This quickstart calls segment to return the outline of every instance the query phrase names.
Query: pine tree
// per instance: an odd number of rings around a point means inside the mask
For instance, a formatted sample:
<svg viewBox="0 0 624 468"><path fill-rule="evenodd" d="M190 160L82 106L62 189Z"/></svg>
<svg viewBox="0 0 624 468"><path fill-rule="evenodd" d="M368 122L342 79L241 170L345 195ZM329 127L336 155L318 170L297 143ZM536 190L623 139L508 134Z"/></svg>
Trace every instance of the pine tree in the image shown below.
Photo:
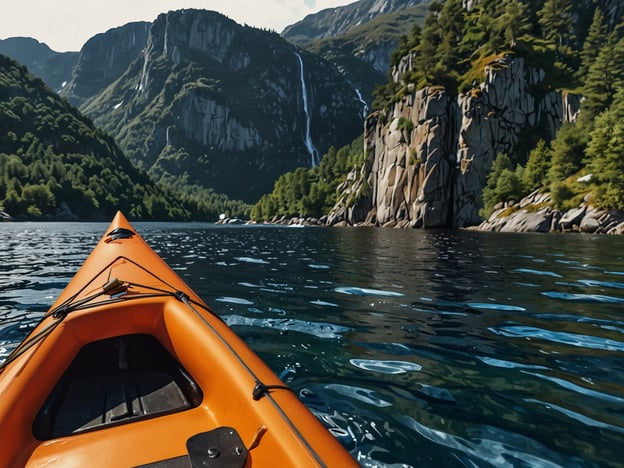
<svg viewBox="0 0 624 468"><path fill-rule="evenodd" d="M551 150L541 138L534 149L530 152L523 178L523 184L526 191L530 192L547 184L548 180L548 174L551 164Z"/></svg>
<svg viewBox="0 0 624 468"><path fill-rule="evenodd" d="M505 6L504 14L501 16L499 26L502 33L505 38L507 45L513 49L516 45L517 40L520 36L529 32L531 28L527 11L526 5L518 0L510 0Z"/></svg>
<svg viewBox="0 0 624 468"><path fill-rule="evenodd" d="M429 8L429 14L427 18L423 29L420 43L417 49L419 57L417 64L417 70L422 73L425 84L429 85L435 83L436 66L438 62L437 55L439 46L442 40L442 31L438 20L442 7L440 3L433 1Z"/></svg>
<svg viewBox="0 0 624 468"><path fill-rule="evenodd" d="M606 44L601 48L599 53L590 66L586 77L583 92L584 97L586 98L582 105L582 117L584 121L590 121L610 106L618 89L624 87L624 38L617 41L615 32L610 35Z"/></svg>
<svg viewBox="0 0 624 468"><path fill-rule="evenodd" d="M463 36L464 22L464 11L461 0L447 0L442 7L439 18L441 41L437 54L439 62L445 70L456 68L459 60L459 44Z"/></svg>
<svg viewBox="0 0 624 468"><path fill-rule="evenodd" d="M564 45L570 44L574 34L573 3L569 0L546 0L542 9L538 12L539 22L542 29L543 37L548 40L554 43L560 48Z"/></svg>
<svg viewBox="0 0 624 468"><path fill-rule="evenodd" d="M601 48L607 40L607 28L604 20L604 16L600 8L596 8L594 14L592 23L590 27L580 55L581 59L581 65L579 69L578 74L581 79L584 79L591 65L595 60L600 51Z"/></svg>
<svg viewBox="0 0 624 468"><path fill-rule="evenodd" d="M565 123L558 132L556 139L551 142L552 154L551 167L549 173L549 177L551 181L561 181L574 174L580 170L583 165L584 152L587 145L587 135L583 128L578 124Z"/></svg>
<svg viewBox="0 0 624 468"><path fill-rule="evenodd" d="M596 120L595 128L591 133L591 139L586 150L588 170L593 174L592 181L596 187L596 202L601 208L624 210L624 88L619 90L610 109L599 116Z"/></svg>

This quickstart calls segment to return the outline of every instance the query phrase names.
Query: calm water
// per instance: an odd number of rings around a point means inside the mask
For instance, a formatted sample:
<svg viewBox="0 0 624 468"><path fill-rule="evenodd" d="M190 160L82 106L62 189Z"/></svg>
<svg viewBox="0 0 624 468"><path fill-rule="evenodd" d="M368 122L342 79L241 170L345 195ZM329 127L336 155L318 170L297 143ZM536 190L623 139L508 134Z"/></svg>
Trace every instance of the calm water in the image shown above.
<svg viewBox="0 0 624 468"><path fill-rule="evenodd" d="M300 396L363 466L620 466L624 457L624 239L617 237L491 234L462 232L348 228L223 227L210 225L135 223L135 227L152 246ZM57 296L106 228L105 224L52 223L44 224L0 224L0 360L14 348Z"/></svg>

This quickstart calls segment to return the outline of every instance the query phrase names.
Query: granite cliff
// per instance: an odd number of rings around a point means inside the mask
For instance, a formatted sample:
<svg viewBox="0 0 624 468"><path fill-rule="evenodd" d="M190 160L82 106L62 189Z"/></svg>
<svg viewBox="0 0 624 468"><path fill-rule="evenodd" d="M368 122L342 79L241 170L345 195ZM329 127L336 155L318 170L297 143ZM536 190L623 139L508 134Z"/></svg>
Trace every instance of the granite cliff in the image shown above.
<svg viewBox="0 0 624 468"><path fill-rule="evenodd" d="M77 107L84 106L100 92L121 76L145 46L150 23L146 22L135 22L116 28L111 29L104 33L98 34L87 41L80 50L77 62L73 68L71 81L62 89L60 94Z"/></svg>
<svg viewBox="0 0 624 468"><path fill-rule="evenodd" d="M329 217L329 224L341 222L352 224L365 223L384 226L425 227L464 227L479 224L482 191L493 160L498 153L509 153L531 133L543 134L545 130L552 139L563 122L576 120L580 104L580 98L560 91L536 92L545 75L543 71L527 66L523 58L507 55L490 62L485 69L485 81L473 84L473 89L454 98L443 87L429 87L419 90L413 89L386 112L377 112L368 117L365 126L365 150L368 159L363 168L355 169L342 188L342 196ZM413 56L406 56L392 72L393 80L400 80L403 73L410 69Z"/></svg>
<svg viewBox="0 0 624 468"><path fill-rule="evenodd" d="M300 21L286 27L281 34L287 39L298 44L308 43L317 40L341 35L381 15L400 11L424 3L428 3L429 0L360 0L341 7L328 8L307 16Z"/></svg>

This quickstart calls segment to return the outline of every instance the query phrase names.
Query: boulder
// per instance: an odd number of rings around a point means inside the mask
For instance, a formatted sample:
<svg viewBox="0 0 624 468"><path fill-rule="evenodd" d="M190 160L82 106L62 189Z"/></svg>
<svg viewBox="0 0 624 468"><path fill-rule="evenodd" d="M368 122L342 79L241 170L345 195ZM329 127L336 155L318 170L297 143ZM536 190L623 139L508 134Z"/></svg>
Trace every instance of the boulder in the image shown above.
<svg viewBox="0 0 624 468"><path fill-rule="evenodd" d="M600 224L596 218L586 216L582 220L579 227L580 231L584 233L594 233L600 228Z"/></svg>
<svg viewBox="0 0 624 468"><path fill-rule="evenodd" d="M563 215L559 221L560 228L564 231L569 231L574 230L574 227L580 225L581 221L585 215L587 209L585 206L581 206L581 207L570 210Z"/></svg>

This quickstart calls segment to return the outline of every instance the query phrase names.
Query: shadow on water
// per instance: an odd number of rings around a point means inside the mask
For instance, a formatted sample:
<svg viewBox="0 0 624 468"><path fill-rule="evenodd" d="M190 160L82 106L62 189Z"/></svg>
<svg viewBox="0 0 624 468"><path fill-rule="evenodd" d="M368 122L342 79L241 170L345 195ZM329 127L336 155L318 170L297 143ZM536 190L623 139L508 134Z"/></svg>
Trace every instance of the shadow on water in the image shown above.
<svg viewBox="0 0 624 468"><path fill-rule="evenodd" d="M364 466L617 466L624 451L624 320L621 313L624 296L624 255L618 238L565 235L511 235L466 232L377 229L293 229L281 227L229 227L208 225L139 223L135 226L154 248L273 369L299 393L301 399ZM97 228L79 236L72 225L49 241L42 231L21 248L15 243L5 246L0 274L4 280L0 310L0 347L9 348L18 340L22 327L44 310L90 249L75 250L76 242L95 244Z"/></svg>

